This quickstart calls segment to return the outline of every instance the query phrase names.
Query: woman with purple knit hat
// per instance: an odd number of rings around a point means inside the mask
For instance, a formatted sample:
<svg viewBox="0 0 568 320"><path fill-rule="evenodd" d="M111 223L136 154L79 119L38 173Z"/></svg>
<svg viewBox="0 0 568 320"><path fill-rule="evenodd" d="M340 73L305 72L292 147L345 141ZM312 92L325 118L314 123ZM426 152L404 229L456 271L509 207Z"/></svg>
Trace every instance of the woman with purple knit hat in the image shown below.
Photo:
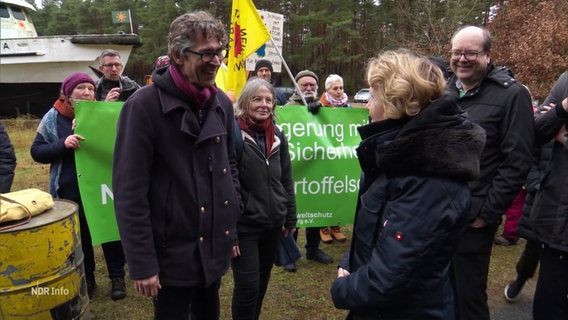
<svg viewBox="0 0 568 320"><path fill-rule="evenodd" d="M52 108L44 115L37 129L37 134L31 148L31 156L37 162L50 165L50 193L55 198L71 200L78 204L82 250L84 254L84 264L88 295L91 296L95 286L94 272L95 268L94 254L91 242L91 238L83 208L78 185L75 163L74 151L80 147L80 142L84 137L74 134L72 122L75 116L73 103L78 100L95 100L95 83L91 76L82 72L76 72L64 79L61 88L61 97L54 103Z"/></svg>

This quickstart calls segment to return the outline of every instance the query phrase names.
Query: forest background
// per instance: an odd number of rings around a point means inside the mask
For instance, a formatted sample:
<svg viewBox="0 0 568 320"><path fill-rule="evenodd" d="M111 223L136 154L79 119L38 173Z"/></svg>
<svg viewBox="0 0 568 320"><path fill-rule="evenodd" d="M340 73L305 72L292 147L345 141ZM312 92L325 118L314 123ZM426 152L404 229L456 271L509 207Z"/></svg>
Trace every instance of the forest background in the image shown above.
<svg viewBox="0 0 568 320"><path fill-rule="evenodd" d="M527 0L492 1L487 0L253 0L256 8L284 15L283 55L293 74L305 69L311 69L323 80L328 74L337 73L344 78L346 92L351 96L360 88L366 87L364 72L367 61L385 49L409 48L426 55L440 56L448 61L452 34L463 25L475 25L487 27L494 37L493 52L495 64L509 66L517 78L529 87L535 99L542 101L559 75L568 68L568 0L537 1ZM130 9L134 33L141 35L142 45L134 49L124 73L140 83L144 83L144 77L153 71L156 58L167 53L167 33L172 19L185 12L205 9L229 26L232 0L195 0L187 1L165 0L41 0L41 6L34 15L34 22L39 35L80 34L130 32L130 24L112 24L111 11ZM291 86L291 80L283 73L274 76L278 85ZM26 0L34 5L34 0Z"/></svg>

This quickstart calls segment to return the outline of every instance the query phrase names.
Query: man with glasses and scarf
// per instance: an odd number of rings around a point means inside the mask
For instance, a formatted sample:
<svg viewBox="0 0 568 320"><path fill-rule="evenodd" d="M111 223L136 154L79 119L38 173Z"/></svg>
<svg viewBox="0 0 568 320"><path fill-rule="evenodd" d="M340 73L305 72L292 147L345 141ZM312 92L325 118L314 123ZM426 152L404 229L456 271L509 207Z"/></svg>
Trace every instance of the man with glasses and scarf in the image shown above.
<svg viewBox="0 0 568 320"><path fill-rule="evenodd" d="M145 296L154 298L154 319L189 319L219 319L220 311L219 290L221 278L228 270L233 246L236 240L236 224L242 212L236 156L234 146L234 114L232 102L215 84L216 74L226 53L227 37L225 24L206 12L201 11L182 14L171 23L168 36L169 66L154 70L152 77L153 83L140 89L125 102L118 120L113 167L113 186L115 210L119 231L128 261L129 271L136 291Z"/></svg>
<svg viewBox="0 0 568 320"><path fill-rule="evenodd" d="M457 31L452 38L450 56L450 65L454 74L450 79L446 90L459 97L458 103L463 110L467 112L471 119L486 130L486 145L480 157L480 174L478 179L469 183L472 195L470 225L459 240L457 250L452 260L453 276L457 305L458 320L489 320L489 312L486 293L489 264L494 236L503 215L524 184L531 162L534 145L534 121L530 94L526 88L516 80L507 68L494 66L492 62L491 37L488 31L480 27L468 26Z"/></svg>

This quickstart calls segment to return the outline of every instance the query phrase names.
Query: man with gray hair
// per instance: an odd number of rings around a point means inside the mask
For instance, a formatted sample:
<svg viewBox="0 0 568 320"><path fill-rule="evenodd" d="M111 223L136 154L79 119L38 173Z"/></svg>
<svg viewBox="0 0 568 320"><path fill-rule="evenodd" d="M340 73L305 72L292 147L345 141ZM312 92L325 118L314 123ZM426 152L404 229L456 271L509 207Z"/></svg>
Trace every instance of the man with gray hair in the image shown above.
<svg viewBox="0 0 568 320"><path fill-rule="evenodd" d="M99 70L103 75L95 84L95 99L98 101L124 101L141 87L136 82L125 76L121 76L124 68L119 52L113 49L104 49L99 57ZM122 299L126 296L125 277L125 267L126 261L122 245L120 241L105 242L101 245L105 259L109 276L111 283L111 291L110 295L111 299L116 300Z"/></svg>
<svg viewBox="0 0 568 320"><path fill-rule="evenodd" d="M322 104L318 101L318 93L319 79L315 73L309 70L302 70L296 75L295 79L301 92L296 88L293 95L289 98L289 102L285 105L304 105L304 101L302 99L302 94L307 104L308 110L314 114L317 114Z"/></svg>
<svg viewBox="0 0 568 320"><path fill-rule="evenodd" d="M215 84L216 74L227 51L228 38L224 24L205 11L182 14L171 23L168 38L169 66L154 70L152 77L153 83L140 89L125 102L118 120L113 167L113 183L114 201L118 227L127 258L130 276L137 291L145 296L154 298L154 319L188 319L188 312L191 320L218 319L220 314L219 288L221 277L228 271L233 246L236 242L236 223L242 212L236 156L234 146L234 114L232 102Z"/></svg>
<svg viewBox="0 0 568 320"><path fill-rule="evenodd" d="M96 101L124 101L141 87L133 80L126 76L122 75L124 66L118 51L111 49L104 49L99 57L99 71L104 75L96 82L95 97Z"/></svg>
<svg viewBox="0 0 568 320"><path fill-rule="evenodd" d="M309 111L316 115L322 105L318 100L318 91L319 79L315 73L309 70L303 70L296 75L295 79L301 92L295 91L293 95L289 98L289 102L285 105L304 105L301 94L303 95ZM329 264L333 262L333 258L320 249L319 250L320 238L320 227L308 227L306 230L306 258L323 264ZM295 263L290 265L285 265L284 269L293 273L296 269ZM297 231L295 234L295 238L297 238Z"/></svg>

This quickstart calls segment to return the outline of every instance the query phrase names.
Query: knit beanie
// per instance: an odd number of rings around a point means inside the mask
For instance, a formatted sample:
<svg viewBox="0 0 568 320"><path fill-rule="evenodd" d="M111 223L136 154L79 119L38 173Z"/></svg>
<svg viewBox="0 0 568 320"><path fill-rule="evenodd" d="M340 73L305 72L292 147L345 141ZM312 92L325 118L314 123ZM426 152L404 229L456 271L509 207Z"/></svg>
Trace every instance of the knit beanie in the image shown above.
<svg viewBox="0 0 568 320"><path fill-rule="evenodd" d="M309 76L315 79L319 87L319 79L315 73L309 70L302 70L297 74L295 78L296 82L301 78L307 76Z"/></svg>
<svg viewBox="0 0 568 320"><path fill-rule="evenodd" d="M261 59L257 61L255 67L254 72L255 76L257 74L259 69L263 67L267 67L270 71L272 74L273 72L273 67L271 61L265 59Z"/></svg>
<svg viewBox="0 0 568 320"><path fill-rule="evenodd" d="M87 73L81 72L76 72L66 77L62 83L61 90L66 97L70 97L73 91L76 86L82 83L89 83L95 86L95 83L93 79Z"/></svg>

